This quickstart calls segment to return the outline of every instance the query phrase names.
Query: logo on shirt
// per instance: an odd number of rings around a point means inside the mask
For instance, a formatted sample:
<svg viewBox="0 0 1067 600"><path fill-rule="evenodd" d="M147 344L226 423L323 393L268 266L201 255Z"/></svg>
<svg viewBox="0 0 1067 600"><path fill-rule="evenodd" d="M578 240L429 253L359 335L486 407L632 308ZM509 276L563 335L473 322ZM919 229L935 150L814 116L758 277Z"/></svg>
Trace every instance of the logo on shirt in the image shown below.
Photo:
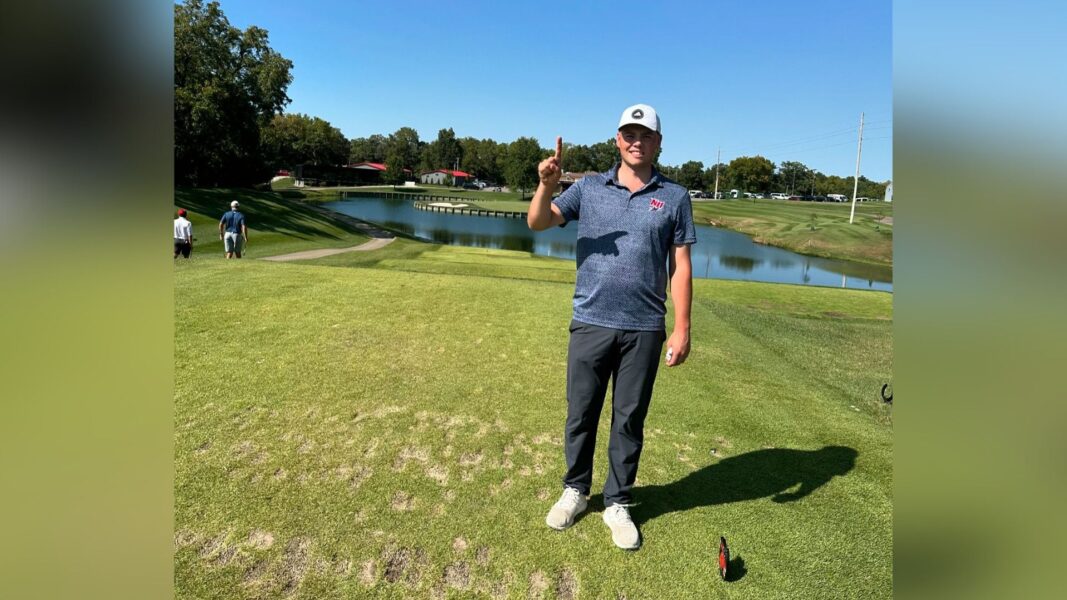
<svg viewBox="0 0 1067 600"><path fill-rule="evenodd" d="M665 206L664 202L653 197L650 201L650 206L649 211L656 211L661 209Z"/></svg>

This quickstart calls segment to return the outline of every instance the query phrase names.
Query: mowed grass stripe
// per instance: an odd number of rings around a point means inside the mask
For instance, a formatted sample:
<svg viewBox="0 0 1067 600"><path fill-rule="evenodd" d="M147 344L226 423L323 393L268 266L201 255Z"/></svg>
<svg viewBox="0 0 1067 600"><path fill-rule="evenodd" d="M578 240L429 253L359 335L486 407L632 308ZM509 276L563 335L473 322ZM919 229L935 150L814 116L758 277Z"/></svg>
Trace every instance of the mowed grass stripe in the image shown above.
<svg viewBox="0 0 1067 600"><path fill-rule="evenodd" d="M510 278L545 269L524 267L521 255L507 256L494 277L395 271L444 265L479 273L499 258L423 248L364 269L215 261L177 265L176 311L176 589L180 598L505 596L584 597L888 597L891 592L891 430L887 413L866 388L891 373L891 299L887 294L703 280L695 282L693 359L681 369L662 369L651 410L635 511L647 543L637 554L617 551L600 519L599 495L584 518L567 533L552 532L543 525L544 513L558 494L563 462L560 442L565 406L565 357L572 285ZM807 457L831 444L857 450L855 466L796 501L775 503L781 476L821 469ZM741 580L724 586L712 572L714 544L719 534L727 534L749 570ZM606 447L600 444L594 490L603 483ZM599 439L608 439L605 415Z"/></svg>

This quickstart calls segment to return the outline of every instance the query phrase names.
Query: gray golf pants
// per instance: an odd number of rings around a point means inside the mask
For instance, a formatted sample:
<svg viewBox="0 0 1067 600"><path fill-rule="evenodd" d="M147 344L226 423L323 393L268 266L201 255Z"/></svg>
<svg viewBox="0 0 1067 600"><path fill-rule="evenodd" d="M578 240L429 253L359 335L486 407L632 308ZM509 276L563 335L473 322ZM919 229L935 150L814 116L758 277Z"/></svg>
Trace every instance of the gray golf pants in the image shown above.
<svg viewBox="0 0 1067 600"><path fill-rule="evenodd" d="M604 506L630 503L643 443L643 425L649 407L662 349L666 336L664 331L626 331L591 325L572 319L568 352L567 385L568 411L564 435L567 471L563 480L564 486L577 488L584 496L590 494L597 429L610 377L613 387L611 427L608 449L609 469L604 490Z"/></svg>

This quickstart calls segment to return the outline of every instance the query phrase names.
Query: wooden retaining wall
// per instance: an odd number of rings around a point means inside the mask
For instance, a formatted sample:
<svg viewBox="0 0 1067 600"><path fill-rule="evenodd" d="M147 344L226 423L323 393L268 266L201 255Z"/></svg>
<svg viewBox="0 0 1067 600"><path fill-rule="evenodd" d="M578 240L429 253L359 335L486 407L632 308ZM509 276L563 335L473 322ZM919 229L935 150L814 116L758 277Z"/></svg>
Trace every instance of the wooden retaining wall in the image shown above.
<svg viewBox="0 0 1067 600"><path fill-rule="evenodd" d="M507 218L526 219L528 213L511 211L499 211L473 208L457 207L431 206L430 203L437 202L454 203L465 199L452 197L397 192L344 191L340 192L342 199L350 197L374 197L392 199L414 200L414 207L419 210L434 212L475 216L484 216L500 218Z"/></svg>

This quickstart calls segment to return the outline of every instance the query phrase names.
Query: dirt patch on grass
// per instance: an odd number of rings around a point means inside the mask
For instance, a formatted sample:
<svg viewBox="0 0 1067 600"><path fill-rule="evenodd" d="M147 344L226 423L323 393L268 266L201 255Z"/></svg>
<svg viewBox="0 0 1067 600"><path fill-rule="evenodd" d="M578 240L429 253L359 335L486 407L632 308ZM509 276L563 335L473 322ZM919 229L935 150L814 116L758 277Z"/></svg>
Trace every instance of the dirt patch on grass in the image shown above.
<svg viewBox="0 0 1067 600"><path fill-rule="evenodd" d="M243 458L251 454L255 449L255 445L249 441L242 441L234 446L233 451L233 456L238 459Z"/></svg>
<svg viewBox="0 0 1067 600"><path fill-rule="evenodd" d="M531 440L534 445L552 445L561 447L563 444L562 440L558 434L544 433L535 437Z"/></svg>
<svg viewBox="0 0 1067 600"><path fill-rule="evenodd" d="M411 560L410 551L406 548L386 547L383 551L382 560L384 566L384 579L391 584L400 581Z"/></svg>
<svg viewBox="0 0 1067 600"><path fill-rule="evenodd" d="M412 559L405 579L407 583L417 586L421 580L424 572L429 563L429 558L425 551L421 548L415 548L412 552Z"/></svg>
<svg viewBox="0 0 1067 600"><path fill-rule="evenodd" d="M202 455L206 453L210 450L212 446L212 442L206 441L203 443L194 450L195 455Z"/></svg>
<svg viewBox="0 0 1067 600"><path fill-rule="evenodd" d="M334 566L333 571L336 576L342 578L346 578L351 574L353 565L352 561L349 559L340 559L335 557L333 562Z"/></svg>
<svg viewBox="0 0 1067 600"><path fill-rule="evenodd" d="M476 554L476 561L479 565L483 567L487 567L489 563L490 559L490 548L486 546L482 546L477 549Z"/></svg>
<svg viewBox="0 0 1067 600"><path fill-rule="evenodd" d="M195 545L199 541L199 537L196 533L186 530L180 530L175 532L174 539L174 544L176 548L186 547Z"/></svg>
<svg viewBox="0 0 1067 600"><path fill-rule="evenodd" d="M548 589L550 585L549 579L542 571L538 570L531 574L528 581L527 597L533 600L541 600Z"/></svg>
<svg viewBox="0 0 1067 600"><path fill-rule="evenodd" d="M404 470L409 462L413 461L417 461L423 464L427 463L430 458L430 450L426 448L414 446L406 446L400 450L395 459L393 465L393 470L400 472Z"/></svg>
<svg viewBox="0 0 1067 600"><path fill-rule="evenodd" d="M405 512L410 511L414 509L415 498L404 491L396 491L393 496L390 503L392 509L396 511Z"/></svg>
<svg viewBox="0 0 1067 600"><path fill-rule="evenodd" d="M448 469L442 465L432 465L426 469L426 476L434 480L440 485L444 486L448 484L449 473Z"/></svg>
<svg viewBox="0 0 1067 600"><path fill-rule="evenodd" d="M470 571L468 563L463 561L451 564L445 567L443 579L448 587L461 590L466 590L470 584Z"/></svg>
<svg viewBox="0 0 1067 600"><path fill-rule="evenodd" d="M568 569L564 569L560 574L557 580L557 597L561 600L574 600L577 598L579 587L577 578L572 571Z"/></svg>
<svg viewBox="0 0 1067 600"><path fill-rule="evenodd" d="M489 490L490 496L496 496L501 492L510 488L513 482L510 478L504 480L498 485L491 485Z"/></svg>
<svg viewBox="0 0 1067 600"><path fill-rule="evenodd" d="M367 479L373 475L373 470L369 467L358 465L353 468L347 478L349 486L352 490L358 489Z"/></svg>
<svg viewBox="0 0 1067 600"><path fill-rule="evenodd" d="M215 537L205 540L200 547L198 551L198 556L202 559L207 559L221 549L224 544L226 535L220 535Z"/></svg>
<svg viewBox="0 0 1067 600"><path fill-rule="evenodd" d="M482 580L477 588L480 593L486 595L495 600L501 600L508 597L508 591L514 582L514 576L509 570L501 580L494 581Z"/></svg>
<svg viewBox="0 0 1067 600"><path fill-rule="evenodd" d="M274 542L274 536L269 532L259 530L255 530L250 533L246 544L258 550L265 550L271 547Z"/></svg>
<svg viewBox="0 0 1067 600"><path fill-rule="evenodd" d="M215 567L220 567L228 564L233 561L237 553L237 547L226 544L223 544L218 553L214 557L210 559L210 564Z"/></svg>
<svg viewBox="0 0 1067 600"><path fill-rule="evenodd" d="M551 491L547 488L543 488L538 491L536 496L538 500L544 501L549 499L551 495Z"/></svg>
<svg viewBox="0 0 1067 600"><path fill-rule="evenodd" d="M391 544L382 550L382 561L384 565L384 579L390 583L403 582L416 586L421 579L425 568L429 563L428 557L424 550L420 548L411 549Z"/></svg>
<svg viewBox="0 0 1067 600"><path fill-rule="evenodd" d="M283 480L287 478L287 473L285 469L280 467L274 471L273 475L273 479L278 480Z"/></svg>
<svg viewBox="0 0 1067 600"><path fill-rule="evenodd" d="M283 594L290 595L296 592L306 576L310 563L310 541L305 538L296 538L290 541L282 558L280 576Z"/></svg>
<svg viewBox="0 0 1067 600"><path fill-rule="evenodd" d="M242 577L243 583L247 585L261 584L269 567L270 563L269 561L264 559L255 562L246 569Z"/></svg>
<svg viewBox="0 0 1067 600"><path fill-rule="evenodd" d="M360 412L354 413L351 419L351 423L359 423L368 419L379 419L394 414L404 412L408 410L403 407L390 405L387 405L366 413Z"/></svg>
<svg viewBox="0 0 1067 600"><path fill-rule="evenodd" d="M484 453L480 450L473 453L465 453L460 456L459 463L462 466L472 466L480 464L484 458Z"/></svg>
<svg viewBox="0 0 1067 600"><path fill-rule="evenodd" d="M359 580L362 585L366 587L371 587L376 583L377 579L376 565L375 560L371 559L362 563L360 566Z"/></svg>
<svg viewBox="0 0 1067 600"><path fill-rule="evenodd" d="M466 551L468 547L468 543L466 539L462 536L458 536L453 540L452 547L455 552L460 553Z"/></svg>

